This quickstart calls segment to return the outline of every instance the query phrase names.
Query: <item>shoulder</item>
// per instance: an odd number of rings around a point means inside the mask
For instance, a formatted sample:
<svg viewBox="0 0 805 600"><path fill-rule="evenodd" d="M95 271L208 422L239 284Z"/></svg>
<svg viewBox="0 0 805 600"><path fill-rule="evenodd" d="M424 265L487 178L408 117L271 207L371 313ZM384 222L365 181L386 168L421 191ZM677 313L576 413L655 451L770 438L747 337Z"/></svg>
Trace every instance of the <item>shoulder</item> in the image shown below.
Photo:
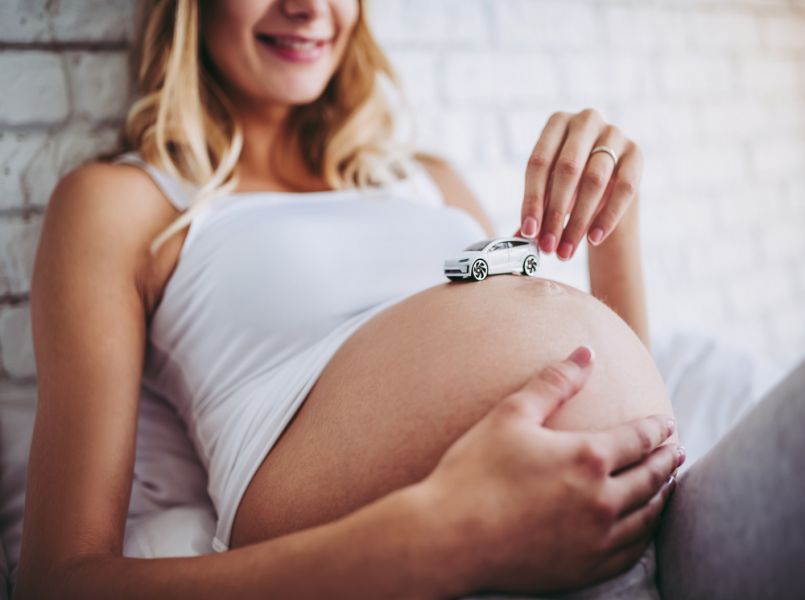
<svg viewBox="0 0 805 600"><path fill-rule="evenodd" d="M79 167L66 174L57 184L48 202L40 235L39 252L49 258L58 257L77 261L71 268L92 268L114 269L132 276L138 285L150 266L148 247L152 240L177 214L176 209L167 201L151 178L139 168L126 165L92 162Z"/></svg>
<svg viewBox="0 0 805 600"><path fill-rule="evenodd" d="M59 181L52 194L46 210L46 219L53 226L92 232L96 234L110 236L121 243L134 241L139 238L144 238L176 211L167 201L153 180L141 169L128 165L94 162L76 168L68 173Z"/></svg>
<svg viewBox="0 0 805 600"><path fill-rule="evenodd" d="M447 159L428 153L419 152L413 157L423 166L439 188L446 204L463 210L475 218L490 237L494 237L496 235L494 226L491 219L476 196L453 165Z"/></svg>
<svg viewBox="0 0 805 600"><path fill-rule="evenodd" d="M145 211L160 205L161 193L155 183L142 169L129 165L100 162L90 162L76 168L69 172L59 181L52 194L49 205L56 205L61 209L68 209L70 205L80 204L84 208L90 208L111 214L130 211Z"/></svg>

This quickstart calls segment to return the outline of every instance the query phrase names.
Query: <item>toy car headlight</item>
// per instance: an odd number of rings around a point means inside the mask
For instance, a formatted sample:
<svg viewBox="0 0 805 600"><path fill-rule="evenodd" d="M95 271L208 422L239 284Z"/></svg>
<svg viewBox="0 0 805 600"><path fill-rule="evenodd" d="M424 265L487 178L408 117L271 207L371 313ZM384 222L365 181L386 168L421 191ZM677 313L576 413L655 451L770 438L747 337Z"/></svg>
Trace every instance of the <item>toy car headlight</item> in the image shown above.
<svg viewBox="0 0 805 600"><path fill-rule="evenodd" d="M462 259L458 260L459 263L463 263L468 262L469 259L465 258L466 259Z"/></svg>

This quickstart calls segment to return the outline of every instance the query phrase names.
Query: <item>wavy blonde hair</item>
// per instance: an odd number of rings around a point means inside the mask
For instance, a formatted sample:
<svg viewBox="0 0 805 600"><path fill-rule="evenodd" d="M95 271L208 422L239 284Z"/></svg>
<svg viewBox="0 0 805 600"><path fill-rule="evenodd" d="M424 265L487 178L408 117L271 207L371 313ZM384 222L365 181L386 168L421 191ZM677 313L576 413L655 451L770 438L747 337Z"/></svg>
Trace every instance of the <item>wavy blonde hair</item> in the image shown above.
<svg viewBox="0 0 805 600"><path fill-rule="evenodd" d="M133 70L139 97L129 110L122 134L122 151L138 151L144 160L184 183L193 198L187 209L154 238L148 249L154 254L166 240L189 224L202 207L218 195L231 192L238 184L238 164L243 142L243 133L233 107L212 75L212 70L201 49L199 0L146 0L141 3L142 14L133 56ZM416 155L411 138L405 141L395 140L395 107L382 88L384 78L403 108L410 109L393 68L371 33L364 17L364 0L359 0L359 15L341 63L321 95L311 104L293 106L281 134L285 142L274 147L292 147L298 150L307 169L334 189L377 186L408 176L407 159ZM271 163L278 168L283 156L276 152ZM280 177L284 169L276 168Z"/></svg>

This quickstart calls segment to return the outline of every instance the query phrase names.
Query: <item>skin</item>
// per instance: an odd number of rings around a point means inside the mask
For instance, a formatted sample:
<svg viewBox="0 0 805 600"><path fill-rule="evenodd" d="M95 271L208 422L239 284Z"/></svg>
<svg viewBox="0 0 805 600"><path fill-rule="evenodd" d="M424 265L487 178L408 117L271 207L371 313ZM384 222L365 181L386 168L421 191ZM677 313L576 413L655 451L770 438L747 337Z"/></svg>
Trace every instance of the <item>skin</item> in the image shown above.
<svg viewBox="0 0 805 600"><path fill-rule="evenodd" d="M237 549L199 557L140 560L120 555L132 479L138 396L149 319L176 264L185 231L169 240L154 258L147 245L178 214L144 172L126 165L90 164L67 175L56 187L46 212L32 277L31 308L39 397L30 459L17 597L255 597L314 598L323 596L449 598L487 589L540 592L573 589L609 577L630 567L646 548L672 485L663 485L681 462L669 420L670 407L640 335L643 307L639 269L629 253L636 253L636 203L632 201L619 226L590 255L594 295L610 299L611 309L593 297L552 282L497 275L478 285L445 284L422 291L372 318L340 349L274 450L251 483L237 518ZM204 41L246 130L240 191L284 189L266 159L288 105L313 100L335 70L357 7L355 0L206 2ZM254 32L275 30L334 36L333 57L320 66L281 69L255 45ZM466 209L492 234L488 217L455 172L442 163L427 164L450 204ZM302 488L298 510L291 510L299 487L292 474L322 477L320 489ZM463 315L473 328L471 337L443 328L448 315ZM494 370L461 368L479 365L478 348L498 348ZM503 318L486 326L480 317L492 301ZM305 188L317 179L300 167L289 176ZM367 469L339 478L322 468L355 469L361 457ZM579 343L593 346L595 358L584 348L562 361Z"/></svg>

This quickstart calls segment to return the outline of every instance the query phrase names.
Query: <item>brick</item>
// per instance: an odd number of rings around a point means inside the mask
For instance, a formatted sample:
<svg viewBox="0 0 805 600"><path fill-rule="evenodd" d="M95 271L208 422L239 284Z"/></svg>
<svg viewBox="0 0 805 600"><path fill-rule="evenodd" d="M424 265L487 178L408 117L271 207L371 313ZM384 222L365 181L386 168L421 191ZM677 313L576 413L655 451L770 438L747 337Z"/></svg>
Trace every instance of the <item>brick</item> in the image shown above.
<svg viewBox="0 0 805 600"><path fill-rule="evenodd" d="M649 202L662 201L668 201L669 191L671 187L669 180L669 174L665 168L663 158L653 153L649 153L644 160L644 169L640 186L640 196L641 200L644 205Z"/></svg>
<svg viewBox="0 0 805 600"><path fill-rule="evenodd" d="M64 55L70 86L73 117L88 120L93 122L118 119L125 114L130 100L127 56L125 52L116 51L112 52L69 52Z"/></svg>
<svg viewBox="0 0 805 600"><path fill-rule="evenodd" d="M7 375L14 379L25 379L35 377L36 373L29 307L27 303L23 305L0 307L0 357L3 369Z"/></svg>
<svg viewBox="0 0 805 600"><path fill-rule="evenodd" d="M576 55L561 59L559 62L563 76L568 100L590 104L596 104L604 100L628 101L644 95L650 85L650 72L648 60L621 55Z"/></svg>
<svg viewBox="0 0 805 600"><path fill-rule="evenodd" d="M700 13L695 16L694 37L694 45L707 50L750 52L757 50L760 45L760 33L757 19L749 13L731 13L724 11Z"/></svg>
<svg viewBox="0 0 805 600"><path fill-rule="evenodd" d="M501 128L496 114L489 111L482 112L464 109L458 109L449 111L437 110L418 112L418 129L421 146L450 157L458 166L469 167L475 165L501 162L504 158L503 142L501 138Z"/></svg>
<svg viewBox="0 0 805 600"><path fill-rule="evenodd" d="M742 92L751 97L772 98L803 93L803 64L795 59L787 58L763 57L754 57L742 61L740 65L740 84Z"/></svg>
<svg viewBox="0 0 805 600"><path fill-rule="evenodd" d="M555 98L558 91L558 81L555 67L548 59L535 53L521 52L459 52L447 56L446 61L445 93L448 102L458 105L477 104L514 105Z"/></svg>
<svg viewBox="0 0 805 600"><path fill-rule="evenodd" d="M62 122L68 115L69 110L65 72L61 59L57 54L48 52L30 52L10 51L0 53L0 71L3 75L4 92L0 96L0 127L4 124L16 125L29 123L42 124L50 124Z"/></svg>
<svg viewBox="0 0 805 600"><path fill-rule="evenodd" d="M0 209L21 208L25 203L25 197L22 187L22 174L38 149L44 141L45 134L40 133L32 134L5 132L0 132Z"/></svg>
<svg viewBox="0 0 805 600"><path fill-rule="evenodd" d="M785 220L773 228L766 227L761 229L762 233L761 241L767 258L772 264L782 264L790 260L802 261L801 257L805 255L805 239L803 239L803 223L795 220Z"/></svg>
<svg viewBox="0 0 805 600"><path fill-rule="evenodd" d="M432 52L417 50L397 50L391 49L388 54L406 96L413 105L418 106L434 105L438 100L439 86L437 80L437 61L434 57Z"/></svg>
<svg viewBox="0 0 805 600"><path fill-rule="evenodd" d="M59 179L71 169L103 152L115 147L118 134L117 128L109 127L98 129L78 123L47 136L37 136L36 149L33 153L30 160L19 172L20 189L27 205L34 206L45 206Z"/></svg>
<svg viewBox="0 0 805 600"><path fill-rule="evenodd" d="M789 306L794 298L793 287L785 270L767 265L766 268L747 272L730 283L732 299L736 308L736 318L751 318L763 313L778 310L780 306Z"/></svg>
<svg viewBox="0 0 805 600"><path fill-rule="evenodd" d="M762 104L768 124L763 129L773 134L783 135L805 139L805 113L802 109L802 98L805 94L771 98Z"/></svg>
<svg viewBox="0 0 805 600"><path fill-rule="evenodd" d="M0 295L14 294L18 295L26 293L30 290L30 278L33 266L41 225L41 215L34 215L28 218L8 218L0 219Z"/></svg>
<svg viewBox="0 0 805 600"><path fill-rule="evenodd" d="M800 173L805 172L805 140L777 139L779 140L759 141L754 144L751 149L754 169L759 176L765 178L772 178L783 177L790 173Z"/></svg>
<svg viewBox="0 0 805 600"><path fill-rule="evenodd" d="M4 0L0 5L0 41L9 42L30 42L45 41L51 39L49 25L48 0Z"/></svg>
<svg viewBox="0 0 805 600"><path fill-rule="evenodd" d="M667 158L670 177L675 187L681 190L693 190L704 191L715 188L736 187L748 179L748 160L740 148L712 146L691 147L684 151L670 153Z"/></svg>
<svg viewBox="0 0 805 600"><path fill-rule="evenodd" d="M9 42L48 42L57 41L122 42L131 38L133 27L136 2L132 0L71 0L67 2L54 2L47 0L4 0L0 7L0 41Z"/></svg>
<svg viewBox="0 0 805 600"><path fill-rule="evenodd" d="M651 50L680 50L688 47L693 35L689 17L685 12L674 8L626 6L606 2L602 7L603 13L603 23L608 45L617 48L640 52Z"/></svg>
<svg viewBox="0 0 805 600"><path fill-rule="evenodd" d="M488 21L482 2L478 0L442 0L437 3L427 0L373 0L367 4L367 15L373 31L384 46L431 44L440 44L482 45L489 39Z"/></svg>
<svg viewBox="0 0 805 600"><path fill-rule="evenodd" d="M707 285L715 277L722 279L732 279L740 277L749 270L758 269L762 267L766 257L760 252L751 239L733 234L719 234L712 230L707 237L703 237L701 243L689 246L687 250L689 257L689 268L688 272L691 279L699 281L703 285Z"/></svg>
<svg viewBox="0 0 805 600"><path fill-rule="evenodd" d="M774 51L782 51L801 50L805 49L805 14L787 14L783 15L774 15L764 16L759 19L762 38L766 45Z"/></svg>
<svg viewBox="0 0 805 600"><path fill-rule="evenodd" d="M564 48L592 48L599 40L599 29L595 4L582 2L569 3L561 0L543 0L536 2L529 0L507 0L492 2L496 37L499 45L504 48L519 47L539 48L549 45L558 45Z"/></svg>
<svg viewBox="0 0 805 600"><path fill-rule="evenodd" d="M768 214L768 207L771 199L780 196L783 192L782 187L766 183L758 183L732 188L726 188L719 191L716 208L717 214L716 226L720 232L744 235L749 242L756 238L756 232L765 227L774 219ZM761 247L757 245L758 249L762 251Z"/></svg>
<svg viewBox="0 0 805 600"><path fill-rule="evenodd" d="M774 115L763 103L751 100L725 99L716 102L707 102L700 105L696 108L697 117L696 121L702 140L715 144L720 143L736 142L748 139L754 141L757 131L772 131Z"/></svg>
<svg viewBox="0 0 805 600"><path fill-rule="evenodd" d="M622 115L613 120L622 130L625 135L637 143L645 151L664 151L675 148L687 148L696 143L700 137L700 131L696 121L697 111L688 103L667 103L653 101L649 103L629 104L627 108L621 111Z"/></svg>
<svg viewBox="0 0 805 600"><path fill-rule="evenodd" d="M524 164L528 160L550 117L556 111L556 107L546 103L541 107L537 107L526 109L515 109L507 111L505 115L506 133L508 137L510 149L510 156L516 157Z"/></svg>
<svg viewBox="0 0 805 600"><path fill-rule="evenodd" d="M728 96L735 92L738 83L737 62L731 58L706 56L695 54L689 54L684 56L662 58L660 68L660 83L662 92L674 98L686 98L697 99L707 97L711 98Z"/></svg>

